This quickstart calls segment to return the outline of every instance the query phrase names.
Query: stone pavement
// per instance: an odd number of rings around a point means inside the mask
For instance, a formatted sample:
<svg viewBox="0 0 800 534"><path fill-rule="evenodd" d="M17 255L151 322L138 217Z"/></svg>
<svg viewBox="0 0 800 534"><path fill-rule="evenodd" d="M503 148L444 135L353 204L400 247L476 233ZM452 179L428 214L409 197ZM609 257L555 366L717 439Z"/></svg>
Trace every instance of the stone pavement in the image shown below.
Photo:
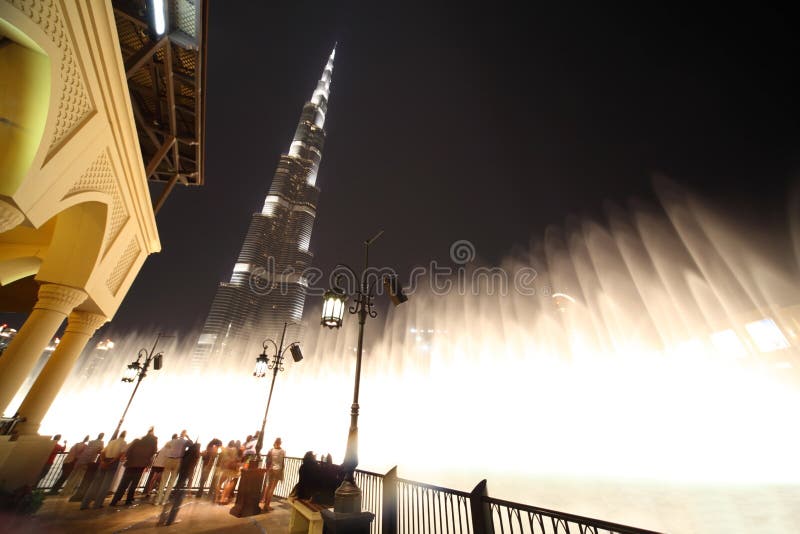
<svg viewBox="0 0 800 534"><path fill-rule="evenodd" d="M31 516L10 516L0 517L0 532L18 534L38 533L67 534L120 533L141 534L158 533L162 534L181 533L234 533L282 534L288 532L288 528L291 506L284 500L274 499L272 505L273 511L240 519L229 514L232 505L221 506L213 504L206 499L186 498L178 513L176 522L168 526L156 526L162 508L142 501L131 506L112 507L107 504L103 509L78 510L80 503L68 501L66 497L47 497L39 511Z"/></svg>

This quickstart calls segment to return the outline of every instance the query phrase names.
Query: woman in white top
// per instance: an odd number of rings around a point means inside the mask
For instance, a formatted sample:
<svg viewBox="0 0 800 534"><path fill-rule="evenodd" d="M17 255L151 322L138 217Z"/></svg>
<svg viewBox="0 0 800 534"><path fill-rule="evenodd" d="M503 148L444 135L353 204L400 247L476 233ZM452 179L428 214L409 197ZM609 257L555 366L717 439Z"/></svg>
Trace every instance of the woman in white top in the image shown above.
<svg viewBox="0 0 800 534"><path fill-rule="evenodd" d="M270 503L275 489L278 483L283 480L284 470L285 450L281 448L281 439L279 436L275 441L273 447L267 454L267 470L268 482L265 488L263 501L264 503L264 511L271 511Z"/></svg>

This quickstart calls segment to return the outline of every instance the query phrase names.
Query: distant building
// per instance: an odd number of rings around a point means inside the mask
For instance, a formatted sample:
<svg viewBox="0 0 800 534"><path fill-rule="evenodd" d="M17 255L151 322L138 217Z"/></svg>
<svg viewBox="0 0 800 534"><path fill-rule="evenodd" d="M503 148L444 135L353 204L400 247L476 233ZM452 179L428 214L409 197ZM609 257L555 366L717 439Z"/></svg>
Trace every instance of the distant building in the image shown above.
<svg viewBox="0 0 800 534"><path fill-rule="evenodd" d="M2 324L0 327L0 356L16 334L17 330L13 328L9 328L7 324Z"/></svg>
<svg viewBox="0 0 800 534"><path fill-rule="evenodd" d="M279 336L284 322L299 322L302 316L307 284L302 272L311 265L312 255L309 248L319 192L315 182L321 159L325 134L323 127L326 115L335 52L334 48L309 102L305 104L288 153L281 156L261 212L254 213L229 282L220 283L192 357L192 367L201 369L211 358L226 357L231 350L239 350L260 345L263 338Z"/></svg>

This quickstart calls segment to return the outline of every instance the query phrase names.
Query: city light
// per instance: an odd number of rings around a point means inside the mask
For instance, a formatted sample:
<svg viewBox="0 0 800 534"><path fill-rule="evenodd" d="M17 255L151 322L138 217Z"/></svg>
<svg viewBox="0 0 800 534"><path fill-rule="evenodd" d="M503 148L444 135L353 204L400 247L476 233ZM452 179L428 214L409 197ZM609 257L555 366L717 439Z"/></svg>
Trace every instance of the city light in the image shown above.
<svg viewBox="0 0 800 534"><path fill-rule="evenodd" d="M114 348L114 342L109 339L107 339L97 343L96 348L97 350L106 351Z"/></svg>

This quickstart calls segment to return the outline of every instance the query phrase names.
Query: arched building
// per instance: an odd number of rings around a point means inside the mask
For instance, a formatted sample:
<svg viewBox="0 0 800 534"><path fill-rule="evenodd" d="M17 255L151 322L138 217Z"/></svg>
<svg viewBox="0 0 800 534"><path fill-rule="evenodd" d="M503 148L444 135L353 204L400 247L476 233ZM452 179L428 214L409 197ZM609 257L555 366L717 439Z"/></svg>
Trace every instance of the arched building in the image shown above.
<svg viewBox="0 0 800 534"><path fill-rule="evenodd" d="M16 426L14 435L0 436L0 485L11 490L34 480L53 444L47 436L38 436L38 427L84 347L97 328L113 317L148 255L161 249L147 177L163 161L145 165L139 139L143 131L134 116L129 89L130 67L122 57L117 19L122 15L108 0L0 0L0 311L30 314L0 358L0 411L5 411L57 330L66 322L66 330L17 411L25 420Z"/></svg>

